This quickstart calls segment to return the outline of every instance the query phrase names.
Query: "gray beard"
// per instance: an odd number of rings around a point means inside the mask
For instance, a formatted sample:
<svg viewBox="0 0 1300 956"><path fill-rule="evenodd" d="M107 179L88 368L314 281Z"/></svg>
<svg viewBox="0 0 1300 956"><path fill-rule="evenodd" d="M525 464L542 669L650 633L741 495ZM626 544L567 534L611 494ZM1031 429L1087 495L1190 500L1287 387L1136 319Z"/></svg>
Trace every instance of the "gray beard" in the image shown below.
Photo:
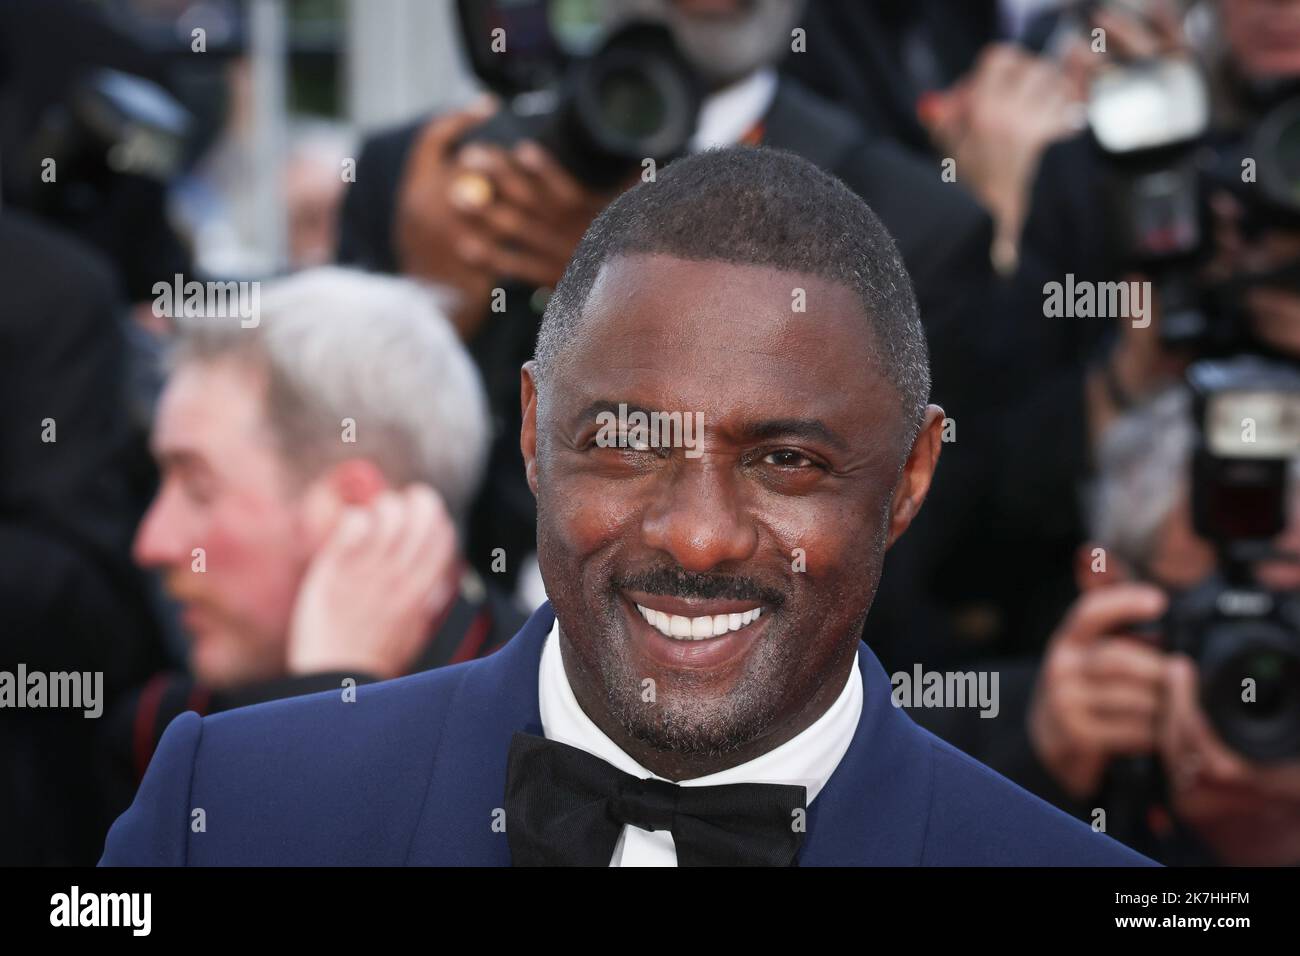
<svg viewBox="0 0 1300 956"><path fill-rule="evenodd" d="M778 704L785 689L763 691L753 686L736 688L725 701L713 699L703 701L690 697L689 688L683 693L681 688L671 701L659 697L651 702L642 698L642 676L632 673L625 660L617 655L603 655L595 662L597 683L605 689L607 712L628 737L662 752L694 757L720 757L736 752L772 730L777 721ZM766 661L766 665L779 672L785 670L779 661ZM780 642L777 646L783 648L794 648L790 642ZM585 669L585 662L575 659L574 664Z"/></svg>
<svg viewBox="0 0 1300 956"><path fill-rule="evenodd" d="M667 0L608 0L602 5L605 26L613 29L632 19L641 19L664 23L670 28L679 47L691 66L710 88L716 89L733 83L761 68L777 63L790 50L791 32L802 14L806 0L753 0L753 10L738 16L715 21L690 16L679 11Z"/></svg>

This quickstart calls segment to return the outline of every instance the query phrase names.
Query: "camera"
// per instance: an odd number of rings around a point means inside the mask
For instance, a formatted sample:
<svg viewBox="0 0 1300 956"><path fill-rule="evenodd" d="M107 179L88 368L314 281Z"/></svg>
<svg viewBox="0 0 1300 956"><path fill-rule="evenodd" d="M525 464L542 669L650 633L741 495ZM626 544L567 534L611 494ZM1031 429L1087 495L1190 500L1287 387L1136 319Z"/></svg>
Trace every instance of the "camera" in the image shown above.
<svg viewBox="0 0 1300 956"><path fill-rule="evenodd" d="M126 177L163 184L178 171L191 121L189 113L167 91L148 79L107 68L93 69L72 84L67 99L55 104L43 114L24 151L24 162L13 164L28 174L10 178L7 184L29 208L58 222L74 226L106 209ZM45 179L46 170L58 171Z"/></svg>
<svg viewBox="0 0 1300 956"><path fill-rule="evenodd" d="M1192 458L1191 493L1194 530L1213 545L1218 556L1218 571L1200 586L1173 596L1162 627L1168 649L1186 654L1197 662L1200 678L1200 702L1212 725L1228 746L1249 758L1266 761L1300 757L1300 592L1276 592L1260 585L1252 569L1256 561L1276 557L1270 543L1287 525L1291 470L1300 452L1300 370L1252 355L1225 361L1200 361L1191 366L1187 375L1198 432Z"/></svg>
<svg viewBox="0 0 1300 956"><path fill-rule="evenodd" d="M1251 335L1245 311L1245 292L1257 285L1300 287L1300 260L1270 272L1236 276L1209 286L1201 280L1202 267L1214 252L1210 231L1209 196L1216 190L1236 196L1244 211L1242 229L1247 238L1266 229L1300 229L1300 96L1286 86L1256 104L1260 115L1242 132L1226 135L1210 134L1209 90L1199 67L1188 57L1143 60L1101 72L1092 84L1088 124L1104 159L1103 193L1109 241L1123 267L1150 275L1162 310L1160 337L1166 349L1204 356L1220 356L1243 350L1264 351Z"/></svg>
<svg viewBox="0 0 1300 956"><path fill-rule="evenodd" d="M475 73L508 107L471 132L466 139L509 145L527 137L538 141L576 179L594 188L609 188L623 181L649 158L664 163L685 152L695 128L703 95L702 84L681 54L666 24L634 20L607 34L596 24L571 13L572 5L543 0L457 0L463 44Z"/></svg>

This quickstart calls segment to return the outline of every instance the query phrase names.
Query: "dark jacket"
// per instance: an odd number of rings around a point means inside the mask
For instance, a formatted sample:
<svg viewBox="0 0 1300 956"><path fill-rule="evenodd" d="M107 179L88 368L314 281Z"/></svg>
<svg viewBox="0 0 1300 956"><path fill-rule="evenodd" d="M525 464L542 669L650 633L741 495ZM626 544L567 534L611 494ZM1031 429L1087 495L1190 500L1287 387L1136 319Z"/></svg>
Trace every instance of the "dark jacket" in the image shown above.
<svg viewBox="0 0 1300 956"><path fill-rule="evenodd" d="M19 663L32 672L101 672L104 714L121 694L162 665L162 643L128 550L138 514L125 473L133 440L125 403L125 343L120 324L119 291L108 265L88 247L8 207L0 216L0 275L5 303L0 312L0 606L4 611L4 631L0 643L0 671L13 673ZM97 722L76 710L0 710L0 865L86 865L93 860L102 834L112 818L98 817L92 767Z"/></svg>

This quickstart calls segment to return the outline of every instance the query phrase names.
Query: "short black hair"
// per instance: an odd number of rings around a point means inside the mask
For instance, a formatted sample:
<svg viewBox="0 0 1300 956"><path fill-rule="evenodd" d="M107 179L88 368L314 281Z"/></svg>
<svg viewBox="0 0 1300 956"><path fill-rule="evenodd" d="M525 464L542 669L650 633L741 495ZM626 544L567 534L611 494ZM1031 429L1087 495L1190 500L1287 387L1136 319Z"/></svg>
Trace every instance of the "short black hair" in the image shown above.
<svg viewBox="0 0 1300 956"><path fill-rule="evenodd" d="M544 314L535 350L539 379L542 384L576 335L589 294L604 263L623 254L662 254L682 259L756 265L815 275L847 286L857 293L873 330L879 371L897 390L913 430L919 428L930 391L928 352L911 281L891 236L870 207L841 181L793 153L772 148L737 146L705 151L668 164L653 181L643 181L614 200L591 224L573 254Z"/></svg>

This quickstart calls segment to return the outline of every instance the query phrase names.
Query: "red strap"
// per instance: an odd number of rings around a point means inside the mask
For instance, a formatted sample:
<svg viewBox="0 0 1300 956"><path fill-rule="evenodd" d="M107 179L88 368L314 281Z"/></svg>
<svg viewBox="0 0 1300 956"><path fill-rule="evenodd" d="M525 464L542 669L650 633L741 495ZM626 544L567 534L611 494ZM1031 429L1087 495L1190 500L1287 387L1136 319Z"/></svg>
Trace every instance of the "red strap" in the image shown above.
<svg viewBox="0 0 1300 956"><path fill-rule="evenodd" d="M168 674L160 673L150 679L141 692L136 711L133 732L133 751L135 775L137 783L142 780L155 748L156 742L154 729L161 700L169 679Z"/></svg>

